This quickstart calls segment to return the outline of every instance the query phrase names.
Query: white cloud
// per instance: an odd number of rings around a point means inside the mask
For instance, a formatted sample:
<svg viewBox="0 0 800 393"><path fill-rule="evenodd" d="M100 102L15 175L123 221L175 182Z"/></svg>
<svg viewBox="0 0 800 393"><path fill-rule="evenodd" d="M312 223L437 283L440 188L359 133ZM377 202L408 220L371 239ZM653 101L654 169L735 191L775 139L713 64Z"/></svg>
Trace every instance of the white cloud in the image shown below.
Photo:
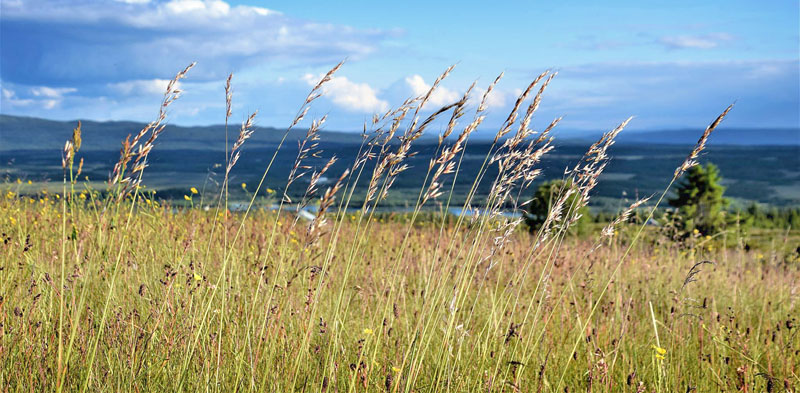
<svg viewBox="0 0 800 393"><path fill-rule="evenodd" d="M377 91L366 83L360 83L354 82L343 76L335 76L323 86L324 95L332 101L336 105L346 110L356 112L373 113L385 111L389 108L388 102L382 100L377 97ZM310 86L315 86L324 75L305 74L302 79Z"/></svg>
<svg viewBox="0 0 800 393"><path fill-rule="evenodd" d="M228 2L220 0L173 0L154 2L150 0L117 0L113 3L69 1L59 2L44 0L31 0L23 2L11 2L3 0L2 4L7 17L15 19L60 21L71 20L83 23L94 23L103 20L111 20L127 25L174 28L179 26L196 25L204 25L209 19L230 18L232 20L220 21L228 27L244 22L241 18L251 18L255 16L280 15L278 12L261 7L247 6L231 6ZM170 21L169 27L163 24Z"/></svg>
<svg viewBox="0 0 800 393"><path fill-rule="evenodd" d="M166 79L152 79L148 80L136 80L109 84L108 87L120 94L125 95L158 95L164 93L170 80ZM178 88L180 88L180 82L178 82Z"/></svg>
<svg viewBox="0 0 800 393"><path fill-rule="evenodd" d="M460 94L444 87L440 85L433 93L430 98L429 103L434 106L442 106L454 103L461 98ZM422 76L416 74L405 78L404 81L413 96L419 96L425 94L430 90L431 86L425 82Z"/></svg>
<svg viewBox="0 0 800 393"><path fill-rule="evenodd" d="M57 99L61 99L66 94L72 93L78 90L74 88L54 88L43 86L31 88L31 94L37 97L43 97Z"/></svg>
<svg viewBox="0 0 800 393"><path fill-rule="evenodd" d="M357 59L374 52L383 39L397 33L390 31L364 29L292 18L267 8L232 4L219 0L126 1L116 2L31 0L19 3L1 0L3 9L0 20L4 27L3 34L12 37L26 37L26 40L4 40L0 52L0 58L11 59L3 64L3 79L19 84L36 85L54 85L99 83L103 84L145 79L168 78L192 61L198 61L198 67L190 74L193 80L216 80L224 78L230 71L238 71L259 64L282 67L300 64L313 67L334 64L345 58Z"/></svg>
<svg viewBox="0 0 800 393"><path fill-rule="evenodd" d="M64 95L78 91L74 88L53 88L45 86L41 86L39 87L34 87L30 89L31 93L34 97L42 97L38 100L34 100L34 103L38 103L43 109L52 109L61 104L64 99Z"/></svg>
<svg viewBox="0 0 800 393"><path fill-rule="evenodd" d="M160 6L174 14L192 13L201 16L221 17L229 15L230 11L230 7L225 1L211 1L189 0L172 0Z"/></svg>
<svg viewBox="0 0 800 393"><path fill-rule="evenodd" d="M30 87L27 93L20 97L15 90L10 87L2 87L2 103L11 107L32 107L46 109L53 109L59 106L64 100L66 94L72 93L78 90L74 88L55 88L44 86Z"/></svg>
<svg viewBox="0 0 800 393"><path fill-rule="evenodd" d="M746 75L750 79L769 78L779 76L786 71L782 64L778 63L772 63L766 62L764 63L754 65L751 71Z"/></svg>
<svg viewBox="0 0 800 393"><path fill-rule="evenodd" d="M667 36L659 39L658 42L670 49L712 49L717 47L724 43L735 39L732 35L725 33L709 33L711 34L699 35L693 35Z"/></svg>
<svg viewBox="0 0 800 393"><path fill-rule="evenodd" d="M11 90L4 88L2 88L2 97L5 99L12 99L15 95L15 93Z"/></svg>
<svg viewBox="0 0 800 393"><path fill-rule="evenodd" d="M393 103L400 103L409 98L418 97L428 93L431 87L421 75L413 74L397 80L386 88L381 90L381 97ZM468 85L459 84L457 88L448 87L441 84L434 91L424 109L428 111L433 111L456 102L461 99ZM504 110L510 102L516 99L514 92L495 87L488 96L486 102L487 110ZM486 91L485 87L475 86L472 91L468 100L468 105L477 108Z"/></svg>
<svg viewBox="0 0 800 393"><path fill-rule="evenodd" d="M487 109L496 109L505 107L507 103L507 97L512 98L516 97L509 97L512 93L503 91L495 87L488 95L486 98L486 105ZM479 104L487 90L483 88L475 88L475 92L471 98L475 101L476 104Z"/></svg>

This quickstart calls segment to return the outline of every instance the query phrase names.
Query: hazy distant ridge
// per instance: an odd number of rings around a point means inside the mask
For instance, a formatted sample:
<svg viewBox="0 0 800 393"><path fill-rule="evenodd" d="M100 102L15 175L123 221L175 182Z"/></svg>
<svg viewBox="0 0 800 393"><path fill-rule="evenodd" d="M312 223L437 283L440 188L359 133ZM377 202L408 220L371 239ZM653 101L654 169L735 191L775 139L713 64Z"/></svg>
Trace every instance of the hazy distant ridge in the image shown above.
<svg viewBox="0 0 800 393"><path fill-rule="evenodd" d="M32 149L39 150L59 150L71 135L71 131L78 121L57 121L38 118L6 115L0 115L0 150ZM720 127L712 136L710 145L734 145L738 146L759 145L800 146L800 129L782 128L730 128ZM167 145L171 149L214 149L225 145L225 126L219 125L186 127L169 125L159 140L159 144ZM134 134L143 128L144 123L128 121L114 121L102 122L83 120L83 148L89 150L116 150L128 134ZM645 144L693 145L702 133L702 129L680 129L682 130L629 131L619 134L618 143ZM285 130L268 126L257 126L256 131L247 146L262 147L277 143ZM359 132L326 131L322 131L322 139L328 143L360 143L362 138ZM601 133L560 131L558 139L563 143L577 142L581 144L596 139ZM232 123L228 128L228 140L235 139L239 130L239 123ZM297 140L304 136L305 130L300 128L293 131L288 140ZM487 137L487 133L481 132L476 137Z"/></svg>
<svg viewBox="0 0 800 393"><path fill-rule="evenodd" d="M51 150L63 148L64 142L70 138L77 121L57 121L38 118L4 115L0 115L0 150ZM168 125L157 143L172 149L217 149L225 145L225 125L197 126L189 127ZM82 120L83 149L106 151L119 149L123 140L130 134L135 134L143 128L145 123L126 121L116 121L100 122L88 120ZM249 147L266 146L278 143L286 130L272 127L263 127L256 125L256 132L247 143ZM332 143L361 143L361 134L331 131L322 131L322 139ZM229 145L238 137L240 123L233 123L227 127ZM302 127L291 132L288 141L302 138L306 131Z"/></svg>
<svg viewBox="0 0 800 393"><path fill-rule="evenodd" d="M780 128L726 128L722 125L710 137L709 144L718 145L800 145L800 129ZM618 140L621 143L681 144L695 144L703 131L702 129L685 129L683 130L669 130L621 133Z"/></svg>

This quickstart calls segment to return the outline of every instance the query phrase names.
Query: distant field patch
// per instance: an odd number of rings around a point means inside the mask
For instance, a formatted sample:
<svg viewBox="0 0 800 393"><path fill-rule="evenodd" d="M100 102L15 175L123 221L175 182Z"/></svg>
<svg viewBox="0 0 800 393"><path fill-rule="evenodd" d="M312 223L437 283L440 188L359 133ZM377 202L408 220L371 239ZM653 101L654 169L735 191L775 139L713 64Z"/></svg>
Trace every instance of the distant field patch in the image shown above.
<svg viewBox="0 0 800 393"><path fill-rule="evenodd" d="M775 193L777 197L784 199L789 199L800 200L800 183L796 183L789 185L785 185L773 186L772 189Z"/></svg>
<svg viewBox="0 0 800 393"><path fill-rule="evenodd" d="M636 174L632 173L605 173L600 177L605 181L627 181L632 179L636 177Z"/></svg>

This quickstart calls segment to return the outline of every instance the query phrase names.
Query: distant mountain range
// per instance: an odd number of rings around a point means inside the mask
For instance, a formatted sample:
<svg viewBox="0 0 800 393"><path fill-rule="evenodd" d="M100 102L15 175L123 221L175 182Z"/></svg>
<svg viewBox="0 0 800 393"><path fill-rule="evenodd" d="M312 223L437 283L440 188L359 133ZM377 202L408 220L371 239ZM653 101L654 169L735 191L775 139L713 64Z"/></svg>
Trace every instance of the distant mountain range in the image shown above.
<svg viewBox="0 0 800 393"><path fill-rule="evenodd" d="M709 144L715 146L800 146L800 128L727 128L723 125L716 129L709 139ZM664 130L632 131L626 130L622 131L617 138L617 143L623 144L678 145L694 145L702 134L705 129L666 129ZM555 135L561 144L584 144L593 142L601 136L602 132L559 130Z"/></svg>
<svg viewBox="0 0 800 393"><path fill-rule="evenodd" d="M73 128L77 125L77 121L57 121L38 118L4 115L0 115L0 150L51 150L63 148L65 141L71 137ZM122 141L130 134L134 135L144 127L145 123L126 121L114 121L100 122L88 120L81 120L83 145L81 149L98 151L119 150ZM217 148L225 145L225 125L218 125L189 127L168 125L157 143L165 145L172 149L191 149L204 150L212 147ZM278 143L286 130L269 127L256 127L256 131L247 143L251 147L266 147ZM362 137L357 133L328 131L321 131L321 137L330 143L361 143ZM238 122L228 126L228 141L231 145L237 137L241 126ZM301 128L292 131L287 140L297 140L305 136L306 130Z"/></svg>
<svg viewBox="0 0 800 393"><path fill-rule="evenodd" d="M718 164L723 176L727 195L739 201L757 201L777 205L797 206L800 200L800 143L797 130L775 129L721 129L715 132L700 161ZM594 192L593 207L612 210L619 208L623 195L649 195L663 190L665 179L669 179L702 133L702 129L652 132L623 131L612 149L609 164ZM159 139L148 161L150 165L145 176L146 186L157 190L161 198L181 200L189 188L219 182L219 167L224 160L225 126L215 125L202 127L169 126ZM14 178L32 179L37 184L45 185L62 179L61 157L64 144L71 136L77 121L56 121L34 118L0 115L0 185ZM235 183L257 184L268 165L271 169L265 183L274 189L284 188L298 152L297 141L305 136L306 130L302 128L292 132L281 150L275 149L285 130L259 126L243 148L241 157L232 175ZM83 176L95 181L104 181L118 159L121 141L142 129L143 123L118 121L114 122L82 121L82 146L78 156L85 161ZM407 158L408 169L398 177L386 206L403 207L414 203L430 161L437 152L437 132L431 132L413 144L414 155ZM541 179L561 179L565 168L573 166L601 133L563 129L555 133L556 147L540 162ZM318 169L334 155L340 159L330 169L330 173L342 173L358 155L362 138L358 132L322 131L319 148L323 153L319 158L309 157L303 163ZM493 133L486 129L475 133L465 149L454 189L453 203L461 203L472 188L472 183L492 148ZM239 132L237 123L228 128L228 147L232 145ZM299 183L289 191L291 197L301 197L306 186ZM491 185L490 180L478 185L477 195L488 195ZM366 194L366 182L356 188L356 200ZM496 165L492 165L486 179L493 179L496 173ZM368 174L375 163L374 159L365 165ZM274 165L268 163L277 151ZM236 186L240 199L245 196Z"/></svg>
<svg viewBox="0 0 800 393"><path fill-rule="evenodd" d="M778 128L728 128L721 126L709 137L709 143L716 145L758 145L762 146L771 145L800 145L800 129ZM679 144L695 144L704 130L700 129L673 130L621 133L618 140L621 143Z"/></svg>
<svg viewBox="0 0 800 393"><path fill-rule="evenodd" d="M0 150L59 150L70 136L77 121L57 121L38 118L6 115L0 115ZM716 145L751 146L800 146L800 128L726 128L722 126L712 135L710 143ZM144 123L128 121L115 121L101 122L82 119L83 149L100 151L117 150L128 134L134 134L143 128ZM225 146L225 126L219 125L186 127L169 125L158 143L177 149L207 149L211 147ZM680 129L672 130L621 132L617 143L628 144L671 145L693 145L703 131L698 129ZM253 147L266 147L278 143L285 130L272 127L258 127L247 145ZM557 135L560 144L584 144L597 138L601 133L560 130ZM361 142L361 134L354 132L322 131L321 136L326 143L352 144ZM228 139L229 143L237 137L239 124L235 123L228 126ZM305 134L305 129L292 130L288 141L301 139ZM489 138L489 133L476 133L476 139Z"/></svg>

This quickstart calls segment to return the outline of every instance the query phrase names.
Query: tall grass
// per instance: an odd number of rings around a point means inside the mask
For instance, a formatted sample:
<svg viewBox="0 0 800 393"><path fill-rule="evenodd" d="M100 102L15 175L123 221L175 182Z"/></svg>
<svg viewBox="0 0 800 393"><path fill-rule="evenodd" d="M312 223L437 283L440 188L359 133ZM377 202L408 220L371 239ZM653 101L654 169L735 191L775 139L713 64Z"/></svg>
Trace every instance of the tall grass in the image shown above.
<svg viewBox="0 0 800 393"><path fill-rule="evenodd" d="M340 62L314 86L284 134L242 212L228 210L228 179L255 128L256 113L246 118L233 145L225 147L225 177L217 192L205 189L198 207L176 208L147 191L142 180L148 157L167 120L167 108L181 96L176 84L189 73L191 66L177 74L164 95L156 120L124 142L105 193L76 182L74 163L81 145L80 125L64 147L62 194L26 196L25 184L9 184L0 204L3 244L0 248L0 350L2 391L457 391L775 391L796 389L800 344L797 333L799 265L765 260L762 255L738 247L726 248L708 239L699 246L674 243L646 224L675 181L693 165L730 107L711 123L658 198L637 200L595 235L580 238L569 235L608 162L614 140L631 119L605 133L565 175L543 227L529 234L521 217L504 215L508 207L523 212L542 163L554 148L551 132L561 119L552 120L538 132L533 125L538 108L555 73L543 72L517 98L477 173L460 214L454 218L425 211L435 201L447 212L469 138L485 119L487 98L502 75L492 82L474 106L474 84L456 102L432 109L429 99L454 69L447 68L423 95L411 97L365 124L363 142L356 157L336 158L319 149L319 132L327 118L305 119L341 66ZM415 143L433 126L443 130L411 212L394 221L377 212L414 154ZM307 126L277 210L255 209L257 199L268 194L267 176L291 129ZM226 126L232 115L232 75L226 80ZM335 160L353 160L343 173L327 174ZM289 198L289 187L306 187L299 201ZM317 168L307 164L309 157L327 157L327 164ZM488 182L489 196L476 201L476 189ZM304 207L318 202L316 213L303 222ZM645 220L629 224L632 213L644 209ZM323 174L334 179L326 190L320 190ZM356 190L366 189L363 200L355 201ZM362 207L354 212L344 209L358 201Z"/></svg>

